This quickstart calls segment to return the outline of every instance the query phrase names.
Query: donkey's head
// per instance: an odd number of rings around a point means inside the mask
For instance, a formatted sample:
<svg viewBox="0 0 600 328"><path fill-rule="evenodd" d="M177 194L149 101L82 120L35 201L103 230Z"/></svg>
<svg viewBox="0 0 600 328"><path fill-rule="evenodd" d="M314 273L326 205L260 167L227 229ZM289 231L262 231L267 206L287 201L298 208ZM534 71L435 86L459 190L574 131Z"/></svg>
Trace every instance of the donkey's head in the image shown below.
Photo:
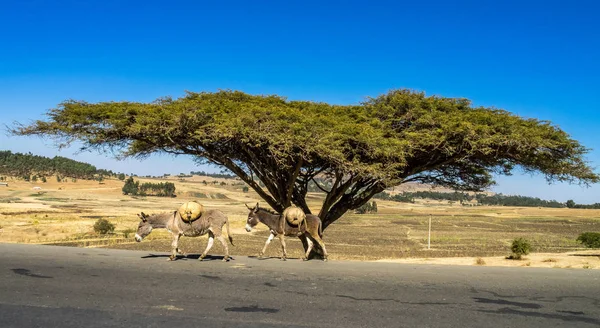
<svg viewBox="0 0 600 328"><path fill-rule="evenodd" d="M252 228L256 226L259 222L259 217L258 219L257 213L259 209L259 202L258 204L257 202L256 207L252 208L245 204L246 206L249 210L250 211L248 215L247 222L245 228L247 232L251 232Z"/></svg>
<svg viewBox="0 0 600 328"><path fill-rule="evenodd" d="M142 211L138 216L141 220L138 226L138 227L137 231L135 235L135 239L137 242L141 242L146 236L150 234L152 230L152 225L149 223L148 218L150 216L144 213Z"/></svg>

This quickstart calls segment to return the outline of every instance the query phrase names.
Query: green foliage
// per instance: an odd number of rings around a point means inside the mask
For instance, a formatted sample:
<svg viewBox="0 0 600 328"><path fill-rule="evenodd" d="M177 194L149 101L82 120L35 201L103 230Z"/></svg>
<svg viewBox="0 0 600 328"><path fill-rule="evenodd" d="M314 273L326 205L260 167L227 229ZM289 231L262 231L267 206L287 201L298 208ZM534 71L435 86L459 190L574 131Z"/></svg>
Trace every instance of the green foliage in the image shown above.
<svg viewBox="0 0 600 328"><path fill-rule="evenodd" d="M122 187L122 191L124 195L137 195L139 191L139 183L138 181L134 181L133 177L129 177L125 182L124 186Z"/></svg>
<svg viewBox="0 0 600 328"><path fill-rule="evenodd" d="M122 181L126 180L125 179L125 174L123 173L119 173L118 175L118 179Z"/></svg>
<svg viewBox="0 0 600 328"><path fill-rule="evenodd" d="M588 204L577 204L572 200L568 200L566 205L570 208L587 209L600 209L600 203Z"/></svg>
<svg viewBox="0 0 600 328"><path fill-rule="evenodd" d="M244 193L248 193L249 191L249 190L248 186L243 186L242 190Z"/></svg>
<svg viewBox="0 0 600 328"><path fill-rule="evenodd" d="M374 200L373 202L368 202L356 209L355 208L355 213L360 214L368 214L377 213L378 207L377 209L377 204Z"/></svg>
<svg viewBox="0 0 600 328"><path fill-rule="evenodd" d="M589 150L563 131L546 121L526 119L499 109L472 106L469 100L460 98L446 98L403 89L391 91L358 105L343 106L305 101L290 101L278 96L255 96L235 91L188 93L179 99L163 98L150 103L126 102L91 103L68 100L48 112L49 119L13 129L13 134L54 136L67 143L80 140L84 148L119 152L123 156L144 157L156 152L191 155L199 161L220 165L239 177L259 194L274 210L281 211L293 202L310 214L306 199L309 185L317 176L329 182L330 188L322 188L326 195L319 214L325 228L349 210L357 209L376 194L391 186L413 181L448 187L458 190L478 191L493 185L493 174L510 174L516 167L528 172L540 172L550 181L564 181L585 184L599 182L600 178L585 161L584 156Z"/></svg>
<svg viewBox="0 0 600 328"><path fill-rule="evenodd" d="M111 223L107 220L102 218L99 218L95 223L93 227L94 231L99 234L106 234L111 233L115 230L115 225Z"/></svg>
<svg viewBox="0 0 600 328"><path fill-rule="evenodd" d="M191 171L190 174L191 176L195 175L200 176L206 176L214 178L234 179L237 176L227 173L209 173L202 171Z"/></svg>
<svg viewBox="0 0 600 328"><path fill-rule="evenodd" d="M600 248L600 233L596 232L587 232L580 234L576 240L582 244L589 248Z"/></svg>
<svg viewBox="0 0 600 328"><path fill-rule="evenodd" d="M129 237L132 233L137 232L133 229L129 228L122 231L124 238L129 238Z"/></svg>
<svg viewBox="0 0 600 328"><path fill-rule="evenodd" d="M528 255L531 249L531 245L526 239L522 238L517 238L512 241L511 249L512 255L509 256L509 259L521 260L523 255Z"/></svg>
<svg viewBox="0 0 600 328"><path fill-rule="evenodd" d="M476 200L478 205L503 206L541 207L559 208L563 208L566 204L553 200L543 200L536 197L513 195L508 196L501 194L490 195L482 194L470 194L462 192L447 192L425 191L420 191L416 192L404 192L401 194L391 195L385 192L380 193L375 195L374 198L402 202L414 203L414 199L422 199L445 200L464 203L463 202Z"/></svg>
<svg viewBox="0 0 600 328"><path fill-rule="evenodd" d="M44 183L48 182L47 181L46 177L44 176L42 176L41 181Z"/></svg>
<svg viewBox="0 0 600 328"><path fill-rule="evenodd" d="M95 174L114 175L111 171L99 169L89 164L58 156L50 158L34 155L31 153L24 154L20 153L13 153L10 151L0 151L0 173L10 175L19 176L23 176L27 175L28 179L31 174L34 177L48 175L55 175L86 179L92 179Z"/></svg>
<svg viewBox="0 0 600 328"><path fill-rule="evenodd" d="M175 192L176 188L174 184L170 182L152 183L144 183L140 185L139 181L134 181L133 177L129 177L126 181L122 189L123 194L128 195L152 196L165 197L176 197Z"/></svg>
<svg viewBox="0 0 600 328"><path fill-rule="evenodd" d="M389 193L383 192L375 195L374 194L374 198L385 200L389 200L393 201L409 203L414 203L414 198L413 193L411 193L405 192L401 194L391 195Z"/></svg>

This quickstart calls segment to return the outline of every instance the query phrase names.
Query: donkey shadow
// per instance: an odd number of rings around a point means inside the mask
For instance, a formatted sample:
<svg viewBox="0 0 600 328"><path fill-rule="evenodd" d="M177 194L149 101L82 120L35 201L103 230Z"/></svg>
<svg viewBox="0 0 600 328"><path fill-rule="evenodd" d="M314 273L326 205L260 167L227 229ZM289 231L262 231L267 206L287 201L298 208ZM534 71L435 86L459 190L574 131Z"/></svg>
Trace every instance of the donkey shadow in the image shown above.
<svg viewBox="0 0 600 328"><path fill-rule="evenodd" d="M264 256L248 255L250 256L246 256L250 259L255 259L260 261L267 260L281 260L281 258L277 256ZM301 260L301 258L297 257L288 257L287 260Z"/></svg>
<svg viewBox="0 0 600 328"><path fill-rule="evenodd" d="M196 260L196 261L200 258L201 254L189 254L185 255L177 255L175 259L176 260ZM154 258L163 258L167 259L171 256L168 254L150 254L148 255L140 257L143 259ZM224 258L224 256L218 256L208 255L201 261L217 261L215 260L222 261ZM234 260L234 258L230 257L229 260Z"/></svg>

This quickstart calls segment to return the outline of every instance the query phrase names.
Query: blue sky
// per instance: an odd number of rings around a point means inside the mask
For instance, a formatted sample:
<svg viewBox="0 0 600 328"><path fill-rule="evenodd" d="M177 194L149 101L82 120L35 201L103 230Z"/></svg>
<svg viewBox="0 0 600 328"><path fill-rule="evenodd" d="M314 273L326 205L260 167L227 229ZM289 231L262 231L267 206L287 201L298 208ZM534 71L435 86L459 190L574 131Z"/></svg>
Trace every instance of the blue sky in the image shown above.
<svg viewBox="0 0 600 328"><path fill-rule="evenodd" d="M420 3L393 1L211 1L24 1L0 1L0 122L7 124L41 119L46 111L65 99L75 99L93 102L113 100L148 101L167 95L178 97L185 91L215 91L219 89L235 89L254 94L278 94L291 98L345 104L358 103L367 96L375 96L394 88L406 87L444 96L469 98L477 105L499 107L523 116L550 120L592 150L587 158L595 167L600 163L600 140L597 136L600 81L600 24L596 17L600 7L595 1L426 1ZM59 155L89 162L101 168L144 174L178 173L201 169L190 160L160 156L141 162L134 160L119 162L99 153L76 153L75 148L58 151L50 142L35 138L11 137L1 133L0 148L49 156ZM600 202L598 185L588 189L562 184L548 186L542 177L518 175L499 179L494 191L585 203Z"/></svg>

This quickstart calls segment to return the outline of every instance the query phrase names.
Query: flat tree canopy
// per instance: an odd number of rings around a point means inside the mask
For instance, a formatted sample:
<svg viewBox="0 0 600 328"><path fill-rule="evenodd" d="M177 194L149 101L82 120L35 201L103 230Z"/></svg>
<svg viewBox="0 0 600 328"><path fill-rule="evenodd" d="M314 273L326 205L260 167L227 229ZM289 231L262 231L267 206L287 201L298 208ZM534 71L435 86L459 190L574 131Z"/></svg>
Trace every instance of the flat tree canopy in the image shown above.
<svg viewBox="0 0 600 328"><path fill-rule="evenodd" d="M307 101L289 101L279 96L251 95L236 91L189 93L179 99L163 98L150 103L65 101L47 113L49 119L15 127L11 133L18 135L37 135L55 137L59 147L80 140L86 149L96 149L124 156L144 157L157 152L192 155L201 163L207 162L223 166L238 176L259 194L274 210L281 211L292 203L311 213L306 201L309 182L318 176L331 180L319 214L325 228L348 211L359 207L385 188L413 181L448 187L459 190L479 191L494 185L493 174L509 175L515 168L543 174L549 182L564 181L586 185L598 182L599 177L583 158L589 150L550 122L523 118L503 110L472 106L469 100L426 95L422 91L394 90L358 105L341 106ZM265 185L262 189L257 180Z"/></svg>

